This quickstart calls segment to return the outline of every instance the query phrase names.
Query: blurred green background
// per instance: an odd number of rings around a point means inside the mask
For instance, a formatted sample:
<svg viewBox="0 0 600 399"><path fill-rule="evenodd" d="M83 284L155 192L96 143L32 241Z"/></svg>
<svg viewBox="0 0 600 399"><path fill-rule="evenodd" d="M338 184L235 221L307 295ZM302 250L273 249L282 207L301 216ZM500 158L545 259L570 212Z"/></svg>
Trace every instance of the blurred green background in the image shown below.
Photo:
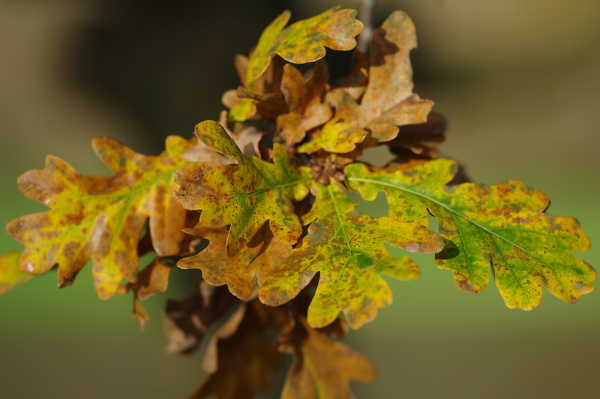
<svg viewBox="0 0 600 399"><path fill-rule="evenodd" d="M196 122L219 117L221 93L238 85L232 61L236 53L247 53L267 24L284 9L292 9L293 20L309 17L339 3L356 8L357 1L301 0L203 1L65 0L1 0L0 13L0 223L22 214L44 210L43 206L21 197L15 185L16 176L29 169L42 168L45 154L61 156L83 174L108 172L95 158L89 143L94 136L109 135L144 153L159 153L167 134L189 136ZM583 0L461 0L379 0L376 12L377 25L396 8L409 12L417 27L420 48L414 51L415 92L436 102L436 109L449 119L448 138L441 151L465 164L474 181L491 184L517 177L553 198L549 214L576 216L596 244L600 238L600 156L600 129L597 116L600 103L600 2ZM394 290L394 305L380 311L377 320L350 334L347 342L376 362L381 374L374 384L354 386L358 398L600 398L600 293L587 294L576 305L566 305L545 291L541 306L530 312L506 309L494 285L476 296L456 289L450 272L435 269L431 256L419 256L423 277L411 282L389 281ZM93 291L90 271L86 267L72 287L58 291L54 272L37 278L0 297L0 398L185 398L200 382L200 359L165 355L161 318L166 296L154 297L144 303L152 318L143 334L131 317L132 301L129 295L101 302ZM600 266L600 252L595 248L579 256L593 265ZM1 252L20 246L1 231Z"/></svg>

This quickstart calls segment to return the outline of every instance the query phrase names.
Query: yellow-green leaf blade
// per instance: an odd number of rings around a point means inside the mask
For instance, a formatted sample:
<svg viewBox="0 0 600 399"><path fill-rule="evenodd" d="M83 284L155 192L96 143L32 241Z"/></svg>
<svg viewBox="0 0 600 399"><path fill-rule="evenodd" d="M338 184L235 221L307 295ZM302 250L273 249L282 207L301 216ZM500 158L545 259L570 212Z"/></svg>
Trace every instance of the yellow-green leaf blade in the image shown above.
<svg viewBox="0 0 600 399"><path fill-rule="evenodd" d="M558 217L544 213L549 201L543 193L528 188L519 180L491 186L468 183L451 188L444 187L454 174L455 165L453 161L439 159L408 169L389 173L384 171L369 173L352 164L345 169L350 185L362 192L384 191L388 197L391 212L395 201L410 196L417 198L438 218L439 225L438 232L446 241L445 249L436 255L436 263L440 268L453 270L457 287L472 292L479 292L487 286L491 271L502 296L508 306L531 309L540 303L542 283L549 291L561 299L573 304L582 295L594 289L589 284L596 279L596 272L586 263L571 254L589 249L589 239L574 218Z"/></svg>
<svg viewBox="0 0 600 399"><path fill-rule="evenodd" d="M20 260L20 267L32 274L43 274L58 264L58 279L60 287L68 286L88 260L93 260L94 286L101 300L113 297L124 278L133 283L137 278L137 268L139 263L137 248L141 232L148 218L155 251L161 255L169 255L179 252L179 243L186 236L180 231L185 225L186 211L170 196L174 188L173 176L179 167L186 163L179 155L190 145L184 138L172 136L167 139L167 150L165 154L155 157L138 154L115 140L107 138L98 138L93 141L94 149L102 161L114 172L114 176L86 176L78 174L70 165L56 157L47 157L45 169L26 172L18 180L19 188L26 196L50 207L50 211L22 216L9 222L6 229L14 239L26 245Z"/></svg>
<svg viewBox="0 0 600 399"><path fill-rule="evenodd" d="M11 290L15 286L23 284L33 277L32 275L23 271L19 267L19 260L23 250L14 250L0 255L0 296Z"/></svg>
<svg viewBox="0 0 600 399"><path fill-rule="evenodd" d="M307 223L316 219L309 228L308 233L281 266L268 275L259 292L259 297L263 303L276 306L293 298L307 285L318 271L320 275L318 287L308 312L308 323L314 327L322 327L331 323L342 310L352 328L357 328L374 318L378 308L391 304L391 290L381 277L381 273L408 280L419 276L418 266L406 257L394 258L384 246L385 242L397 247L409 248L416 242L430 242L439 239L432 232L403 230L404 224L387 217L377 218L359 214L354 208L357 203L349 200L342 185L332 180L328 187L314 183L312 191L317 197L310 212L303 219ZM439 251L442 247L429 244L433 252Z"/></svg>
<svg viewBox="0 0 600 399"><path fill-rule="evenodd" d="M366 130L357 128L355 123L347 123L338 119L340 118L334 118L325 124L321 130L312 137L310 141L302 145L298 148L298 152L303 153L312 153L322 149L335 153L345 153L353 151L356 147L356 143L361 143L368 133Z"/></svg>
<svg viewBox="0 0 600 399"><path fill-rule="evenodd" d="M291 164L287 150L282 146L276 143L273 150L273 163L265 162L255 157L248 158L243 155L235 143L218 123L213 121L206 121L199 124L196 129L199 139L215 150L236 159L237 165L219 165L201 162L191 164L181 168L174 178L179 187L174 194L186 209L203 210L199 221L202 226L215 228L230 225L227 247L230 257L236 254L248 243L266 221L268 221L273 234L285 243L291 245L296 243L302 232L302 228L294 210L294 202L303 199L308 193L307 183L312 179L309 172L296 170Z"/></svg>
<svg viewBox="0 0 600 399"><path fill-rule="evenodd" d="M363 24L355 18L356 11L347 9L342 10L336 7L314 17L297 22L284 29L283 28L291 16L288 10L283 13L265 29L259 40L258 44L251 55L246 76L246 87L251 90L253 81L257 79L267 68L273 56L277 54L289 62L296 64L302 64L316 61L326 55L325 46L335 50L352 50L356 45L355 37L362 31Z"/></svg>

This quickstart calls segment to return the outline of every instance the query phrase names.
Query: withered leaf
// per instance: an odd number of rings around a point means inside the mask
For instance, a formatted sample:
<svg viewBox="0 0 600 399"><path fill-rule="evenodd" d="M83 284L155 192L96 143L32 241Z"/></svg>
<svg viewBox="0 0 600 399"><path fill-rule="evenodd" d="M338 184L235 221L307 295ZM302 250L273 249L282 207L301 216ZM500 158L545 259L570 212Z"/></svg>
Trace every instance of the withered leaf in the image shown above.
<svg viewBox="0 0 600 399"><path fill-rule="evenodd" d="M266 389L271 383L281 363L281 356L267 335L267 329L273 327L268 319L261 317L262 313L271 311L256 300L248 304L244 317L236 332L228 338L217 342L218 366L215 372L209 375L199 388L188 399L198 399L212 397L219 399L251 399L255 393Z"/></svg>
<svg viewBox="0 0 600 399"><path fill-rule="evenodd" d="M349 387L351 381L366 383L371 382L376 378L377 371L374 365L370 360L354 351L344 344L340 342L332 340L322 333L312 328L303 317L299 316L298 321L293 329L279 338L278 347L280 351L294 355L294 361L289 370L280 399L355 399Z"/></svg>
<svg viewBox="0 0 600 399"><path fill-rule="evenodd" d="M123 294L133 290L134 296L134 309L133 316L138 322L142 332L144 329L145 323L149 321L149 316L146 310L142 307L140 302L155 294L165 293L168 286L169 277L172 267L163 265L157 257L139 273L137 281L133 283L129 283L119 288L118 293Z"/></svg>
<svg viewBox="0 0 600 399"><path fill-rule="evenodd" d="M416 124L425 122L427 116L434 102L427 100L421 100L417 95L413 94L412 69L408 52L416 47L416 37L414 24L406 14L400 11L395 11L386 20L382 26L374 31L370 51L369 82L360 104L359 125L368 128L375 139L382 142L388 141L394 138L398 133L400 125Z"/></svg>
<svg viewBox="0 0 600 399"><path fill-rule="evenodd" d="M196 290L186 299L181 301L169 300L166 307L165 331L169 341L166 349L168 353L188 354L194 352L205 341L205 350L211 338L240 308L240 302L228 292L225 287L214 287L202 280ZM225 328L230 331L235 329L235 325L239 325L239 320L234 318L233 323L229 323ZM204 339L207 334L209 339ZM243 315L244 309L240 310Z"/></svg>
<svg viewBox="0 0 600 399"><path fill-rule="evenodd" d="M290 112L278 116L277 121L278 126L282 131L287 146L290 147L304 139L306 132L323 124L331 118L332 114L330 107L326 104L323 104L321 97L327 83L328 77L324 70L323 62L317 62L315 67L306 81L304 77L292 64L285 65L281 88Z"/></svg>

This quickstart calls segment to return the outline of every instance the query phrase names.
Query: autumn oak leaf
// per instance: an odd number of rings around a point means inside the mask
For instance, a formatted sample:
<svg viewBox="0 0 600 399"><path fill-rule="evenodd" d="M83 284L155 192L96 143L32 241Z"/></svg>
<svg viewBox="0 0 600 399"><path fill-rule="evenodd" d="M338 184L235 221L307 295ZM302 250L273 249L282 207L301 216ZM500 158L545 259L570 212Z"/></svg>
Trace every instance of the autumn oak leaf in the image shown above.
<svg viewBox="0 0 600 399"><path fill-rule="evenodd" d="M332 118L332 111L328 104L322 103L322 93L325 89L329 75L324 72L325 67L322 62L318 62L306 80L300 71L290 64L286 64L283 69L284 73L282 78L281 89L289 109L288 113L282 114L277 117L277 124L280 129L288 147L291 147L304 139L306 132L323 124Z"/></svg>
<svg viewBox="0 0 600 399"><path fill-rule="evenodd" d="M134 283L137 278L138 258L137 247L143 227L148 219L154 250L160 255L178 254L180 242L186 237L181 230L185 226L186 212L171 194L174 189L173 175L185 162L179 155L191 145L186 139L170 135L166 143L166 153L160 156L147 156L137 153L115 140L103 137L94 139L93 147L100 159L114 172L114 176L86 176L78 174L69 164L56 157L47 156L45 169L29 171L19 177L18 186L24 195L50 207L50 211L22 216L9 222L6 230L16 240L26 245L20 260L20 268L32 274L41 274L58 265L58 279L60 287L68 286L88 260L93 260L93 276L95 289L102 300L113 296L124 279Z"/></svg>
<svg viewBox="0 0 600 399"><path fill-rule="evenodd" d="M246 158L235 143L216 121L204 121L196 126L196 134L199 139L214 150L235 160L236 164L222 165L200 162L190 164L181 168L175 177L175 181L180 187L175 191L175 195L187 210L202 210L199 226L215 228L231 225L226 245L228 257L236 255L248 244L264 223L268 221L272 232L278 239L291 246L297 242L302 232L302 227L294 211L294 201L300 201L309 193L307 184L311 179L310 173L303 169L299 172L291 165L288 153L284 146L274 143L272 164L255 157Z"/></svg>
<svg viewBox="0 0 600 399"><path fill-rule="evenodd" d="M373 363L364 356L354 351L343 343L329 338L321 332L310 327L306 320L300 316L297 323L292 330L279 337L278 342L278 347L281 352L294 355L294 360L288 372L283 390L280 399L291 399L306 398L323 399L327 398L336 399L355 399L349 388L349 382L360 382L365 383L372 382L376 377L377 371Z"/></svg>
<svg viewBox="0 0 600 399"><path fill-rule="evenodd" d="M255 278L260 286L267 275L287 257L292 251L291 245L285 244L273 236L266 223L251 240L234 258L227 255L226 244L228 233L228 228L200 228L185 229L187 233L210 240L209 246L196 255L181 259L176 265L181 269L201 269L204 280L215 286L227 285L231 293L241 299L247 299L253 294L255 287Z"/></svg>
<svg viewBox="0 0 600 399"><path fill-rule="evenodd" d="M215 334L218 338L213 345L214 351L209 355L214 357L214 363L215 367L189 399L215 398L220 399L250 399L254 397L254 393L264 390L270 385L275 377L281 362L281 357L267 333L269 329L274 327L270 320L265 318L261 315L270 310L256 300L242 305L245 309L242 319L235 331L220 331Z"/></svg>
<svg viewBox="0 0 600 399"><path fill-rule="evenodd" d="M320 273L318 287L308 310L308 322L313 327L322 327L331 324L342 310L351 328L358 328L375 317L378 308L391 304L391 289L379 274L384 274L404 280L414 279L419 276L419 268L407 257L393 257L385 247L384 243L411 251L436 252L442 249L443 243L438 235L428 230L426 225L405 223L388 217L373 218L359 213L354 208L359 203L348 199L348 193L340 183L332 179L327 187L314 182L311 191L316 198L311 211L302 218L306 224L312 222L308 230L308 235L301 240L288 258L268 276L259 291L259 299L267 305L278 306L295 297L312 279L316 273Z"/></svg>
<svg viewBox="0 0 600 399"><path fill-rule="evenodd" d="M457 169L455 161L438 159L408 169L389 172L384 170L369 172L364 165L353 164L346 167L345 172L350 185L367 198L377 191L384 191L390 204L390 216L394 203L401 203L408 198L418 198L439 221L438 233L445 239L445 249L436 255L436 263L439 268L452 270L458 287L471 292L479 292L487 286L491 273L502 296L508 307L528 310L538 305L541 299L543 284L553 294L566 302L573 303L582 295L594 289L589 284L596 279L596 272L585 262L572 255L572 251L579 252L590 248L589 238L581 229L578 222L574 218L548 215L545 211L549 204L549 198L538 190L527 188L522 182L514 180L491 186L466 183L451 187L447 187Z"/></svg>
<svg viewBox="0 0 600 399"><path fill-rule="evenodd" d="M433 101L420 99L418 95L412 93L413 85L409 52L416 47L416 38L414 24L404 12L396 11L390 15L381 27L375 30L372 38L368 72L368 83L360 102L353 96L354 92L347 87L340 87L329 92L325 101L337 110L334 123L345 122L336 129L324 129L312 138L316 143L309 142L301 147L301 152L314 152L320 147L332 152L347 152L349 147L344 147L327 149L321 142L335 142L341 133L349 137L348 143L360 143L366 137L366 132L360 136L358 132L368 131L374 143L392 140L399 134L399 126L424 123L433 105ZM352 126L352 131L348 130Z"/></svg>
<svg viewBox="0 0 600 399"><path fill-rule="evenodd" d="M245 85L247 90L252 91L254 81L264 73L274 56L278 55L287 61L296 64L302 64L316 61L324 57L326 53L325 46L334 50L346 51L353 49L356 45L355 37L362 31L363 24L355 19L356 11L335 7L314 17L294 23L288 27L284 28L291 16L290 11L285 11L274 20L263 32L256 47L251 54L245 76ZM239 121L243 121L249 118L252 108L249 104L254 100L246 99L230 111L230 118Z"/></svg>
<svg viewBox="0 0 600 399"><path fill-rule="evenodd" d="M373 137L381 142L389 141L397 135L400 128L396 126L422 123L426 122L428 114L433 106L433 102L429 100L423 100L413 93L412 69L410 61L409 52L416 47L416 35L414 25L408 15L400 11L395 11L386 20L382 26L374 31L370 49L369 81L360 105L359 125L369 129Z"/></svg>

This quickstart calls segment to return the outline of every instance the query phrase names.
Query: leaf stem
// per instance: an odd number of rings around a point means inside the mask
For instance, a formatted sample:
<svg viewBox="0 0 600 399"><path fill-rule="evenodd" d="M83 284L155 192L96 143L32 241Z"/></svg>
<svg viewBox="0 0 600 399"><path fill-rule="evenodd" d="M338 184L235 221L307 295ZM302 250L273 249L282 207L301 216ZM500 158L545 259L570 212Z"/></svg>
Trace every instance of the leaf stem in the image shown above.
<svg viewBox="0 0 600 399"><path fill-rule="evenodd" d="M374 8L377 0L361 0L360 5L359 13L360 19L364 26L363 31L359 35L356 49L361 52L366 53L368 50L373 30Z"/></svg>

